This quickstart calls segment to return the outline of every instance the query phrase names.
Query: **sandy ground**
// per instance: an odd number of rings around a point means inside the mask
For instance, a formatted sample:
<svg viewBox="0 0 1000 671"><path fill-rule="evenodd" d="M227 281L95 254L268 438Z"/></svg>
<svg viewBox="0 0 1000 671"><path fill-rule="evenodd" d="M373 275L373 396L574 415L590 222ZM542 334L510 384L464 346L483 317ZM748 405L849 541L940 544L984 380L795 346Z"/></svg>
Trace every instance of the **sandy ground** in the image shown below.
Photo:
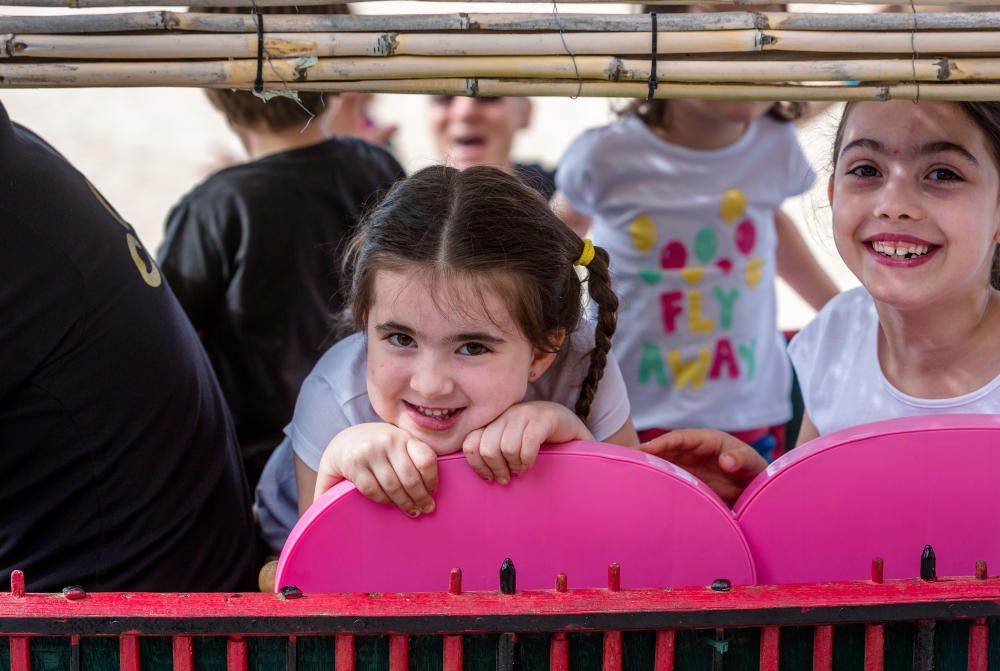
<svg viewBox="0 0 1000 671"><path fill-rule="evenodd" d="M207 174L219 155L235 144L221 117L212 110L199 89L126 89L3 90L0 97L12 118L38 132L79 168L138 230L145 244L152 249L160 245L164 217L173 203ZM820 175L815 190L789 201L785 208L802 229L817 256L843 289L857 283L839 260L829 235L829 211L825 197L826 171L836 109L811 121L801 130L802 144ZM571 139L583 129L611 120L610 101L599 99L535 98L534 125L520 136L514 152L519 159L554 165ZM426 127L427 98L423 96L384 95L379 97L373 112L380 122L400 124L392 145L408 172L437 160ZM782 328L799 328L811 318L813 312L785 286L779 286L779 321Z"/></svg>

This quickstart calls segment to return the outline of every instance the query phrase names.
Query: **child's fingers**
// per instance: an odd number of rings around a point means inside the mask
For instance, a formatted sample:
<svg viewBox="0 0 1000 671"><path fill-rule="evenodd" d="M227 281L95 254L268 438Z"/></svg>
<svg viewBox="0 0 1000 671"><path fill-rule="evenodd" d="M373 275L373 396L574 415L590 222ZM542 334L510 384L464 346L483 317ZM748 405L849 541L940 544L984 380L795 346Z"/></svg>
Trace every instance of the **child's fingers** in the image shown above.
<svg viewBox="0 0 1000 671"><path fill-rule="evenodd" d="M372 469L379 486L390 502L411 516L419 514L418 507L409 495L394 467L389 461L377 463Z"/></svg>
<svg viewBox="0 0 1000 671"><path fill-rule="evenodd" d="M463 442L463 452L471 468L481 477L487 481L492 481L493 477L492 472L483 459L479 450L484 430L478 429L469 434Z"/></svg>
<svg viewBox="0 0 1000 671"><path fill-rule="evenodd" d="M405 449L393 453L390 458L391 463L397 477L405 492L413 502L415 507L406 511L410 513L431 513L434 508L434 502L426 485L423 471L427 470L436 471L436 459L432 450L424 444L414 440L408 440ZM421 444L430 453L430 457L420 449Z"/></svg>
<svg viewBox="0 0 1000 671"><path fill-rule="evenodd" d="M767 467L767 462L759 453L750 446L735 440L724 444L720 450L719 461L720 468L733 479L744 484L748 483Z"/></svg>
<svg viewBox="0 0 1000 671"><path fill-rule="evenodd" d="M501 443L506 423L502 421L495 421L484 429L479 445L479 454L492 474L492 478L500 484L507 484L511 476L506 460L501 451Z"/></svg>
<svg viewBox="0 0 1000 671"><path fill-rule="evenodd" d="M525 470L521 457L521 453L523 444L524 434L526 428L523 422L513 422L511 423L506 423L500 439L500 453L504 460L505 465L512 475L518 475Z"/></svg>
<svg viewBox="0 0 1000 671"><path fill-rule="evenodd" d="M386 495L375 476L371 471L364 471L353 474L351 481L360 492L368 498L378 503L392 503Z"/></svg>
<svg viewBox="0 0 1000 671"><path fill-rule="evenodd" d="M430 446L423 442L416 439L410 439L407 443L407 450L412 461L420 474L428 494L432 494L437 490L438 480L437 454Z"/></svg>
<svg viewBox="0 0 1000 671"><path fill-rule="evenodd" d="M522 437L520 453L520 457L523 467L522 472L532 468L537 458L540 448L542 444L548 436L548 432L543 430L538 423L529 423L525 428Z"/></svg>

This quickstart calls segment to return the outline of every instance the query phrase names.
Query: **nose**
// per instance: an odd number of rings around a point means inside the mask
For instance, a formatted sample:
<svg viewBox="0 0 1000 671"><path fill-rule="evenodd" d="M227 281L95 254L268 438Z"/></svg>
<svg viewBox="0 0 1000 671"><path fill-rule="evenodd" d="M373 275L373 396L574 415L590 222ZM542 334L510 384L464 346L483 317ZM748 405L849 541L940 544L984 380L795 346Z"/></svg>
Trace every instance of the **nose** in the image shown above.
<svg viewBox="0 0 1000 671"><path fill-rule="evenodd" d="M881 220L894 221L922 219L923 215L921 204L921 193L918 185L914 183L912 177L905 174L897 174L891 171L885 178L875 203L875 216Z"/></svg>
<svg viewBox="0 0 1000 671"><path fill-rule="evenodd" d="M454 383L447 364L434 356L427 355L421 357L415 362L411 371L410 382L410 387L422 397L429 400L449 396L454 390Z"/></svg>
<svg viewBox="0 0 1000 671"><path fill-rule="evenodd" d="M449 108L449 113L456 118L465 118L474 117L479 114L479 105L476 99L472 97L456 96L451 101Z"/></svg>

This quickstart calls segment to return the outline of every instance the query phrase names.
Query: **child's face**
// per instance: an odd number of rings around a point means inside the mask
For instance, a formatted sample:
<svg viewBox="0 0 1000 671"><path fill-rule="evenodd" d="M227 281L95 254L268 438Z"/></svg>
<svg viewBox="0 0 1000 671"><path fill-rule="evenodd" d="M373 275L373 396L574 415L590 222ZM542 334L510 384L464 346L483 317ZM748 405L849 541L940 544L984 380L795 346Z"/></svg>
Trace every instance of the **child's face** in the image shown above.
<svg viewBox="0 0 1000 671"><path fill-rule="evenodd" d="M1000 227L1000 179L995 161L982 131L956 103L896 101L861 103L852 108L844 128L842 144L829 187L835 243L846 264L876 299L899 308L926 308L944 300L951 301L986 290L994 246Z"/></svg>
<svg viewBox="0 0 1000 671"><path fill-rule="evenodd" d="M434 294L423 275L412 272L379 271L374 280L374 301L368 316L367 386L372 407L383 420L407 431L442 455L460 450L465 436L491 422L512 405L524 399L530 372L540 376L553 356L537 353L516 327L502 299L486 290L481 299L472 285L460 279L441 280Z"/></svg>
<svg viewBox="0 0 1000 671"><path fill-rule="evenodd" d="M491 165L507 170L512 162L511 153L516 132L527 126L530 120L530 104L527 99L516 97L496 97L478 98L455 96L432 96L430 106L430 124L442 161L460 170L475 165Z"/></svg>

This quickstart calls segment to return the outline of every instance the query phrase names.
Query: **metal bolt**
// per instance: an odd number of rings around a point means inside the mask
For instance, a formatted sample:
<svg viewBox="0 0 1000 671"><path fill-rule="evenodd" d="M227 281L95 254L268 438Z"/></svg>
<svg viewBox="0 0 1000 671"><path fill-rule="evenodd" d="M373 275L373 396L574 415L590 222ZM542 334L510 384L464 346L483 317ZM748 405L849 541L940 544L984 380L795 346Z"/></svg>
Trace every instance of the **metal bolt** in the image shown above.
<svg viewBox="0 0 1000 671"><path fill-rule="evenodd" d="M61 592L67 600L79 600L85 598L87 594L84 588L78 585L64 587Z"/></svg>
<svg viewBox="0 0 1000 671"><path fill-rule="evenodd" d="M925 581L932 581L936 580L936 556L931 545L927 544L922 553L920 563L920 578Z"/></svg>
<svg viewBox="0 0 1000 671"><path fill-rule="evenodd" d="M281 588L280 591L281 596L288 600L292 600L300 598L304 595L302 591L294 585L288 585Z"/></svg>
<svg viewBox="0 0 1000 671"><path fill-rule="evenodd" d="M727 579L721 578L713 581L710 586L710 590L721 592L729 592L732 588L732 583Z"/></svg>

